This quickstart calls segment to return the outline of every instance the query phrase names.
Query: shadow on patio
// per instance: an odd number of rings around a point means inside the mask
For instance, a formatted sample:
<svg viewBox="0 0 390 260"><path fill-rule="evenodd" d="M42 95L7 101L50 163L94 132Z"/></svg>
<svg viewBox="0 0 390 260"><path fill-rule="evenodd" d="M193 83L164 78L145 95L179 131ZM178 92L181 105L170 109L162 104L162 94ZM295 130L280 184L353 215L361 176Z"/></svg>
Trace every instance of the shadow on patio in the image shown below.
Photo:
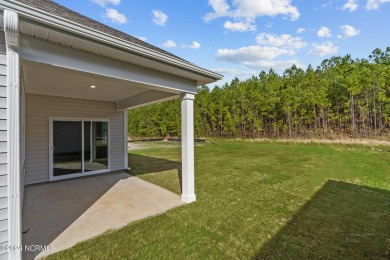
<svg viewBox="0 0 390 260"><path fill-rule="evenodd" d="M162 188L123 172L117 172L55 182L26 186L24 193L23 218L23 245L53 245L55 252L68 248L81 241L88 239L112 229L117 229L133 221L161 213L183 204L180 200L180 196ZM33 259L40 252L23 252L23 259ZM41 252L37 258L44 256L54 252ZM153 173L155 164L149 168Z"/></svg>
<svg viewBox="0 0 390 260"><path fill-rule="evenodd" d="M389 191L337 181L329 180L274 237L258 252L254 259L360 259L364 258L371 259L390 259L390 195Z"/></svg>

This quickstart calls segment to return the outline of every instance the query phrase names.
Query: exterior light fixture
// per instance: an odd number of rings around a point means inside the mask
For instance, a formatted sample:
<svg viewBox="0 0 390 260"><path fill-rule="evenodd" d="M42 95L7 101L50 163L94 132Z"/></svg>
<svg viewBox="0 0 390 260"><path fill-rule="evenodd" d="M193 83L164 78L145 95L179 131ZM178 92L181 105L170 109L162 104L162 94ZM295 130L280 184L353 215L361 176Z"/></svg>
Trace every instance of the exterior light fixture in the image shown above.
<svg viewBox="0 0 390 260"><path fill-rule="evenodd" d="M95 89L97 87L94 85L90 85L90 88Z"/></svg>

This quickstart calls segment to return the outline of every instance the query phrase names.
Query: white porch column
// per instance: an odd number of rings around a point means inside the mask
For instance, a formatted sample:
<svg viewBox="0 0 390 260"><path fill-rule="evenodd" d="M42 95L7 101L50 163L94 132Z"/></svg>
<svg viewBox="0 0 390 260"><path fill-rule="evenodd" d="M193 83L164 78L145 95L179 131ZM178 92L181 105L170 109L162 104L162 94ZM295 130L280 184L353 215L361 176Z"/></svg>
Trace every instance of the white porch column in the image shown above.
<svg viewBox="0 0 390 260"><path fill-rule="evenodd" d="M194 192L194 111L193 113L194 94L185 93L181 95L181 111L182 133L181 137L182 141L182 193L181 198L183 202L190 203L196 201L196 196Z"/></svg>
<svg viewBox="0 0 390 260"><path fill-rule="evenodd" d="M20 145L20 77L19 42L19 22L18 15L15 11L4 10L4 27L6 47L7 63L7 150L8 156L7 160L8 180L8 245L14 248L21 247L21 198ZM21 250L10 250L8 257L10 259L21 259Z"/></svg>

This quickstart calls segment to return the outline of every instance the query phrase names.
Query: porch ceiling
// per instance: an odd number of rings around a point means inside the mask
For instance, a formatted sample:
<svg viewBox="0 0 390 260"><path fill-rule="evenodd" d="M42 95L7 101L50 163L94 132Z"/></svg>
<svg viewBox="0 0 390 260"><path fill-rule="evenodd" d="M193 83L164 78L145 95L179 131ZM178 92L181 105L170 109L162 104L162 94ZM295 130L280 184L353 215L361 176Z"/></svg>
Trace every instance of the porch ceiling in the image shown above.
<svg viewBox="0 0 390 260"><path fill-rule="evenodd" d="M117 102L123 101L144 95L150 96L151 92L155 92L156 99L158 99L160 93L166 97L167 93L152 90L143 84L100 75L91 73L83 72L42 63L25 60L22 61L23 81L26 93L31 93L74 98L95 100ZM174 97L178 94L170 93L167 95ZM90 87L92 85L97 86L94 89Z"/></svg>

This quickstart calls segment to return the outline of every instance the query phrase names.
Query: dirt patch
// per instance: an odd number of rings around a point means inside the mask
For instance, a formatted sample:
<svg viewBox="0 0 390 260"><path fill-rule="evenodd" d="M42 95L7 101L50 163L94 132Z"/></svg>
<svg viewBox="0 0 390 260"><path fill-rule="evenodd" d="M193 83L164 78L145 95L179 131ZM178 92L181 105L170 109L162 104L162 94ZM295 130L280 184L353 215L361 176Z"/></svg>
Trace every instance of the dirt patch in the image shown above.
<svg viewBox="0 0 390 260"><path fill-rule="evenodd" d="M133 150L145 148L146 147L138 143L129 142L128 144L128 148L129 150Z"/></svg>

